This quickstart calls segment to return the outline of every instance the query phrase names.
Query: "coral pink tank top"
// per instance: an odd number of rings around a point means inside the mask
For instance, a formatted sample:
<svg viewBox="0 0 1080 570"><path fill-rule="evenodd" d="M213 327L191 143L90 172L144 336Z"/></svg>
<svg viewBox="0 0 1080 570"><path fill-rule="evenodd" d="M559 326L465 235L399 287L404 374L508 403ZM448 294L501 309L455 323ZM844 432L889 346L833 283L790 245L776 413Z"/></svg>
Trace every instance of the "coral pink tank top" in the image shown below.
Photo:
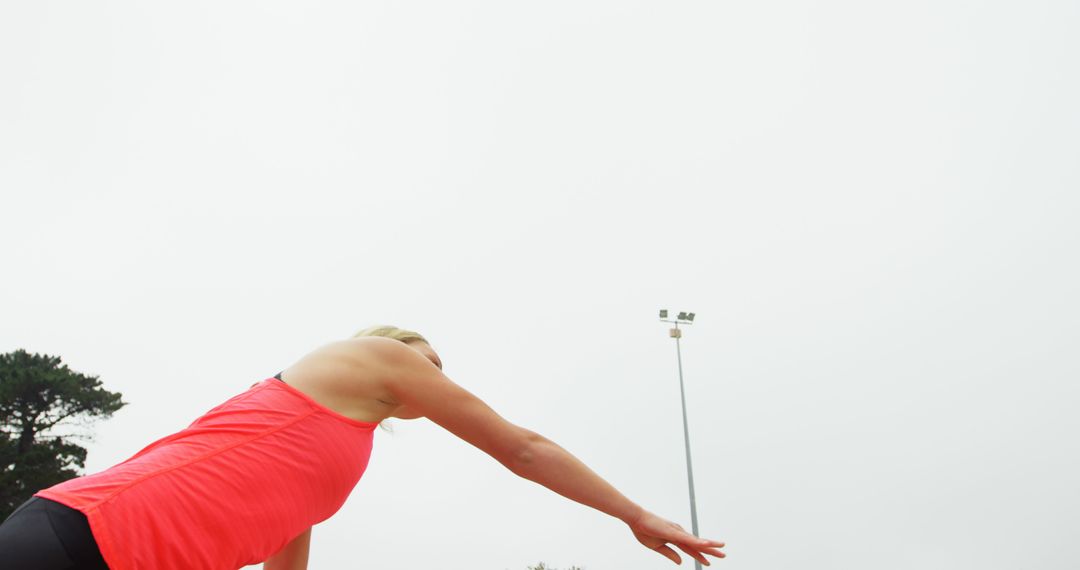
<svg viewBox="0 0 1080 570"><path fill-rule="evenodd" d="M181 431L158 440L125 461L102 472L73 479L36 493L85 513L104 559L112 570L232 570L264 561L301 533L338 511L368 466L376 423L355 421L326 408L292 386L271 377L214 408Z"/></svg>

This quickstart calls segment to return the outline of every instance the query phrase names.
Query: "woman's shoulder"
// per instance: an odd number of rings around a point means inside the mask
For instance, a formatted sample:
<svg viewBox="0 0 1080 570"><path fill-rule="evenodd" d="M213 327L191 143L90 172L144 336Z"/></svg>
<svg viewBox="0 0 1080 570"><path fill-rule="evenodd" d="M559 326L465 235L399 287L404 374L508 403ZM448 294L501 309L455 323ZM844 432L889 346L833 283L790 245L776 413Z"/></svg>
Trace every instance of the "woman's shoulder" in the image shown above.
<svg viewBox="0 0 1080 570"><path fill-rule="evenodd" d="M312 351L281 371L281 380L304 393L323 405L337 412L361 421L381 421L392 411L386 403L392 401L379 376L379 350L371 348L385 343L380 342L388 339L371 342L369 337L328 343Z"/></svg>
<svg viewBox="0 0 1080 570"><path fill-rule="evenodd" d="M373 336L367 336L344 339L330 342L320 346L307 354L300 360L313 359L330 360L339 364L358 365L362 366L377 363L403 351L411 350L401 342L390 338Z"/></svg>

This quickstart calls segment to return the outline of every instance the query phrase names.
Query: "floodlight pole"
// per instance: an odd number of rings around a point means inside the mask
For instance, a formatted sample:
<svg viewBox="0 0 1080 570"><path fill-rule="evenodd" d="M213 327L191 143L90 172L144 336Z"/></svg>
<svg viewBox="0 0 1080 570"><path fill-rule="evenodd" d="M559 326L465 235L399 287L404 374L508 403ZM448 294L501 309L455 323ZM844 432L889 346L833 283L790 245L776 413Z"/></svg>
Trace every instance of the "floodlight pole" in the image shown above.
<svg viewBox="0 0 1080 570"><path fill-rule="evenodd" d="M674 338L676 342L681 401L682 405L684 434L689 492L693 535L699 537L693 477L691 454L689 438L686 403L681 358L681 347L680 340L683 332L678 327L684 314L680 312L679 319L675 321L660 319L664 322L674 323L674 328L669 330L670 337ZM693 313L688 320L682 320L683 324L692 324ZM695 559L695 570L701 570L701 563ZM667 314L663 311L662 315Z"/></svg>

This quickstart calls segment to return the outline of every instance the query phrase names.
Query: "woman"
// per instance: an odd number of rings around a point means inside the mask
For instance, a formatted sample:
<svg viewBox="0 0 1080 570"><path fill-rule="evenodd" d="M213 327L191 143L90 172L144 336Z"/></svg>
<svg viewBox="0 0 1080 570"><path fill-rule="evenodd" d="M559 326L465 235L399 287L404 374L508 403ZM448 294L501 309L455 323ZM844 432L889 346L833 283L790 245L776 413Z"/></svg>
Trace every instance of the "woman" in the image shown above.
<svg viewBox="0 0 1080 570"><path fill-rule="evenodd" d="M439 356L419 333L382 325L360 331L355 337L320 347L274 377L262 381L204 414L185 429L156 441L127 460L99 473L76 478L42 490L17 509L0 527L0 566L25 570L96 569L129 570L231 570L263 561L265 570L305 570L312 526L337 512L367 467L375 427L385 418L412 419L426 417L495 458L514 473L626 522L638 542L681 565L681 558L668 543L708 566L705 554L723 558L722 543L700 539L630 501L568 452L539 434L507 422L482 401L444 376Z"/></svg>

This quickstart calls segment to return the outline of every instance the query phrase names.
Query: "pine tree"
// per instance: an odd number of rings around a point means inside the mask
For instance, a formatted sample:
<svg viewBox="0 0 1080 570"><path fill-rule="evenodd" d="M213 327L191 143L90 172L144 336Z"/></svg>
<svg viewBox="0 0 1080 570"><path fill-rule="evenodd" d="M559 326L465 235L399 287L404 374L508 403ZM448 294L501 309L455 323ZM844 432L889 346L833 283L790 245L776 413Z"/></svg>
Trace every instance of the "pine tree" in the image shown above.
<svg viewBox="0 0 1080 570"><path fill-rule="evenodd" d="M79 475L73 467L85 467L86 449L71 440L89 439L85 433L56 435L55 428L88 426L94 420L108 417L125 405L121 394L104 390L97 376L90 376L70 370L58 357L30 353L21 349L0 355L0 520L4 519L19 505L39 490Z"/></svg>

